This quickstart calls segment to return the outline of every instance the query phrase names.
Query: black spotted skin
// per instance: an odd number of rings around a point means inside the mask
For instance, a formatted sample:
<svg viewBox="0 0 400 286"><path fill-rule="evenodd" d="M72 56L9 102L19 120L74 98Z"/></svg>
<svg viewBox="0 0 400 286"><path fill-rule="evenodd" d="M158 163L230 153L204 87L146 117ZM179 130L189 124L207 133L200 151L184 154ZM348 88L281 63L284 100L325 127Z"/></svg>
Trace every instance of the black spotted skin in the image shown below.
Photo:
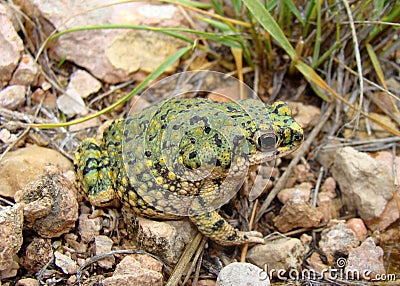
<svg viewBox="0 0 400 286"><path fill-rule="evenodd" d="M169 219L188 216L201 232L218 243L224 245L238 245L246 243L264 243L261 234L254 231L246 232L235 229L227 222L210 206L224 194L238 189L247 173L248 167L285 155L297 149L303 141L303 131L293 118L288 106L282 102L266 105L259 101L250 99L236 102L221 103L201 98L172 98L124 119L115 120L104 132L101 144L90 138L83 141L75 155L74 163L79 182L84 194L93 205L106 206L116 198L138 215L152 218Z"/></svg>

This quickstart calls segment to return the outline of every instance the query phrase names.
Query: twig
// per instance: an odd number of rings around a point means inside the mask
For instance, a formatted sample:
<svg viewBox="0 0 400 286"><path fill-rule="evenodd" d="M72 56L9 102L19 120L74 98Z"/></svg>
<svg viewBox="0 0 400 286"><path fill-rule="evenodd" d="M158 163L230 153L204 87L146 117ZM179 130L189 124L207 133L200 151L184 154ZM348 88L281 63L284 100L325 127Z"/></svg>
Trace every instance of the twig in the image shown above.
<svg viewBox="0 0 400 286"><path fill-rule="evenodd" d="M201 260L199 263L199 258L201 258L201 254L203 253L205 244L207 240L208 239L203 236L202 240L194 256L193 260L185 278L182 284L182 285L186 285L190 277L192 272L196 265L196 269L198 269L198 266L201 265Z"/></svg>
<svg viewBox="0 0 400 286"><path fill-rule="evenodd" d="M252 230L253 228L255 216L258 204L258 200L257 198L253 206L252 211L252 212L249 224L249 230ZM245 244L242 249L240 261L243 262L245 262L247 252L249 244Z"/></svg>
<svg viewBox="0 0 400 286"><path fill-rule="evenodd" d="M278 193L284 186L287 180L292 169L297 165L300 160L305 154L309 149L311 145L315 140L316 137L324 126L326 122L330 116L334 108L334 104L331 104L326 111L322 117L318 125L312 131L307 139L300 148L295 157L294 157L285 171L279 179L273 189L271 190L266 199L261 206L255 220L255 223L260 219L271 203L272 201Z"/></svg>
<svg viewBox="0 0 400 286"><path fill-rule="evenodd" d="M167 283L166 286L177 286L190 260L193 256L197 249L203 237L202 233L198 233L195 237L191 242L191 243L187 245L177 264L174 269L174 270Z"/></svg>

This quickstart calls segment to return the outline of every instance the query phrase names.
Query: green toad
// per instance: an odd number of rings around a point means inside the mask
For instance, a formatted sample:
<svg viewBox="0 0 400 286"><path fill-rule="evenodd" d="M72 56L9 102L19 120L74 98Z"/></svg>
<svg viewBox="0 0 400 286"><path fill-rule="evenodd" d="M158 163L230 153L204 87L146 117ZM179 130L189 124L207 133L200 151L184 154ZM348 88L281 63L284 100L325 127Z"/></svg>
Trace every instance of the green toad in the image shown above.
<svg viewBox="0 0 400 286"><path fill-rule="evenodd" d="M298 148L303 140L303 131L293 118L288 106L281 101L269 106L260 101L251 99L235 102L221 103L202 98L172 98L124 119L115 120L105 131L101 145L91 138L84 140L75 155L74 164L84 194L93 205L106 206L116 198L140 216L162 219L171 219L188 216L203 234L222 245L238 245L246 243L263 243L262 234L255 231L239 231L222 218L215 209L231 198L241 185L248 172L248 167L288 154Z"/></svg>

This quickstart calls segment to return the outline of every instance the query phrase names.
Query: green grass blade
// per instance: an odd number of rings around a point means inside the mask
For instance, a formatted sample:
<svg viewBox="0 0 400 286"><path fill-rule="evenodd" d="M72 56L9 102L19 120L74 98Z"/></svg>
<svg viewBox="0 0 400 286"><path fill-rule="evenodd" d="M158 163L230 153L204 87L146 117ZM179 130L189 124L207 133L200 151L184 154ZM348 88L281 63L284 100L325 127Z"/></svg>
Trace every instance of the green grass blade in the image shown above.
<svg viewBox="0 0 400 286"><path fill-rule="evenodd" d="M243 0L243 2L261 25L281 46L286 52L292 60L295 60L297 57L295 50L292 46L279 26L270 14L262 4L259 0Z"/></svg>
<svg viewBox="0 0 400 286"><path fill-rule="evenodd" d="M298 20L302 25L303 26L305 25L304 20L303 20L299 11L296 6L292 0L285 0L285 4L289 9L291 12Z"/></svg>
<svg viewBox="0 0 400 286"><path fill-rule="evenodd" d="M383 71L380 64L377 56L373 48L370 44L366 44L366 48L369 56L371 60L372 65L382 85L387 89L387 87Z"/></svg>
<svg viewBox="0 0 400 286"><path fill-rule="evenodd" d="M174 54L168 58L161 64L151 73L139 84L129 93L119 100L106 108L100 111L83 118L78 119L67 122L62 123L44 124L28 124L29 127L36 128L45 129L54 128L65 127L84 122L97 117L110 111L121 104L125 103L128 100L146 88L150 83L152 81L156 79L170 67L173 63L181 58L191 50L193 46L187 46L177 51L175 54Z"/></svg>

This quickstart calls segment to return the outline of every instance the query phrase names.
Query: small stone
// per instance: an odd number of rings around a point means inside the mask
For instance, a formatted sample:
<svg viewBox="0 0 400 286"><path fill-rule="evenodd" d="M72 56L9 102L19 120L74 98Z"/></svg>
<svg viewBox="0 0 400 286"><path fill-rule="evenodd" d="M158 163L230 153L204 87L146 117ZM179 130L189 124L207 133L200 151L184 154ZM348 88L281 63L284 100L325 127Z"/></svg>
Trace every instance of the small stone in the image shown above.
<svg viewBox="0 0 400 286"><path fill-rule="evenodd" d="M362 219L358 218L351 218L353 219L349 219L346 223L349 228L354 232L359 241L363 241L366 239L367 235L367 229Z"/></svg>
<svg viewBox="0 0 400 286"><path fill-rule="evenodd" d="M69 256L65 255L58 251L57 250L54 254L55 258L55 265L56 265L62 269L63 273L68 274L74 274L77 272L78 268L78 267L75 261L70 258Z"/></svg>
<svg viewBox="0 0 400 286"><path fill-rule="evenodd" d="M21 261L22 266L30 272L36 272L40 270L44 265L50 261L53 256L53 251L50 239L47 239L35 237L31 243L26 247L25 254L22 258Z"/></svg>
<svg viewBox="0 0 400 286"><path fill-rule="evenodd" d="M144 265L137 261L133 255L129 255L124 258L117 266L112 277L107 278L103 280L103 285L108 286L117 286L121 285L123 286L134 285L138 286L153 285L163 285L163 276L161 272L155 271L151 269L146 268ZM151 257L146 255L147 259L152 260L156 260Z"/></svg>
<svg viewBox="0 0 400 286"><path fill-rule="evenodd" d="M78 242L78 237L76 234L72 233L68 233L64 235L64 238L68 246L76 251L76 253L83 254L85 254L87 251L87 244L82 242Z"/></svg>
<svg viewBox="0 0 400 286"><path fill-rule="evenodd" d="M313 207L307 202L306 202L301 199L296 199L291 201L290 201L283 206L278 216L274 218L274 223L278 230L282 232L286 232L299 227L304 228L309 228L317 226L320 222L323 216L323 214L317 209Z"/></svg>
<svg viewBox="0 0 400 286"><path fill-rule="evenodd" d="M112 239L106 236L102 235L99 235L95 237L95 254L98 255L105 253L107 253L111 251L113 243ZM115 260L114 256L108 256L98 261L98 265L103 268L107 269L111 269L113 266L115 262Z"/></svg>
<svg viewBox="0 0 400 286"><path fill-rule="evenodd" d="M0 88L4 86L6 82L10 80L14 71L17 66L23 50L23 43L16 31L12 23L6 14L0 14L0 72Z"/></svg>
<svg viewBox="0 0 400 286"><path fill-rule="evenodd" d="M14 269L13 262L13 256L17 254L20 249L22 245L23 239L22 235L23 221L23 216L22 205L17 204L12 207L4 207L0 209L0 271L6 271L0 275L3 277L5 276L12 277L16 275L8 276L10 271L8 270Z"/></svg>
<svg viewBox="0 0 400 286"><path fill-rule="evenodd" d="M5 279L17 276L18 271L19 269L19 265L16 261L12 261L7 269L3 270L0 271L0 280L1 282L4 278Z"/></svg>
<svg viewBox="0 0 400 286"><path fill-rule="evenodd" d="M343 222L339 222L339 223L329 228L325 229L321 232L321 238L319 242L319 247L324 253L327 257L330 263L335 263L335 258L343 256L348 254L351 249L357 247L359 243L354 232Z"/></svg>
<svg viewBox="0 0 400 286"><path fill-rule="evenodd" d="M348 207L350 211L357 211L360 216L363 220L371 220L380 216L384 210L388 202L393 196L392 190L393 182L392 173L389 165L373 158L364 153L360 152L350 147L346 147L337 150L334 164L332 168L332 172L333 176L339 185L343 196L343 203Z"/></svg>
<svg viewBox="0 0 400 286"><path fill-rule="evenodd" d="M56 166L61 172L65 172L68 170L73 170L73 165L69 160L56 151L51 149L35 146L23 148L7 153L0 162L0 195L12 198L14 197L16 191L20 190L28 183L34 180L39 176L46 174L46 166L51 165Z"/></svg>
<svg viewBox="0 0 400 286"><path fill-rule="evenodd" d="M70 285L75 285L77 280L77 276L75 275L73 275L69 277L67 281L67 284Z"/></svg>
<svg viewBox="0 0 400 286"><path fill-rule="evenodd" d="M69 84L68 84L66 92L69 94L73 91L77 93L81 98L85 98L89 96L91 94L95 93L99 91L101 87L101 82L99 81L90 74L87 72L83 70L76 70L71 76Z"/></svg>
<svg viewBox="0 0 400 286"><path fill-rule="evenodd" d="M387 204L384 210L379 216L369 220L364 220L369 229L373 231L383 231L387 229L391 225L400 218L400 214L398 206L398 199L400 196L400 191L397 191L397 193ZM395 157L394 160L391 152L382 151L377 153L375 160L380 161L388 166L392 166L394 162L396 165L397 176L397 180L400 181L400 157Z"/></svg>
<svg viewBox="0 0 400 286"><path fill-rule="evenodd" d="M25 87L21 85L12 85L7 87L0 91L0 106L10 109L14 110L15 109L22 105L25 101L26 100L25 95Z"/></svg>
<svg viewBox="0 0 400 286"><path fill-rule="evenodd" d="M252 263L263 269L273 270L283 270L288 271L291 269L295 269L299 270L305 253L305 248L302 244L300 240L295 238L280 238L270 241L266 241L265 245L256 245L249 250L247 254L247 259ZM275 271L274 275L278 274Z"/></svg>
<svg viewBox="0 0 400 286"><path fill-rule="evenodd" d="M88 111L86 107L85 103L79 94L74 90L69 90L68 93L63 94L57 98L56 102L58 107L63 113L69 117L72 117L78 114L83 115L87 114Z"/></svg>
<svg viewBox="0 0 400 286"><path fill-rule="evenodd" d="M385 274L384 260L384 253L381 247L376 246L372 238L367 238L360 246L350 251L347 261L346 270L350 273L356 273L360 274L360 278L368 280L374 279L379 275Z"/></svg>
<svg viewBox="0 0 400 286"><path fill-rule="evenodd" d="M31 278L24 278L17 281L16 286L39 286L39 282L35 279Z"/></svg>
<svg viewBox="0 0 400 286"><path fill-rule="evenodd" d="M17 68L14 73L12 78L10 82L10 84L15 85L19 85L28 86L34 84L37 80L39 71L37 65L34 60L30 55L24 54Z"/></svg>
<svg viewBox="0 0 400 286"><path fill-rule="evenodd" d="M289 188L283 189L279 192L277 196L280 201L284 204L288 202L290 200L299 198L300 199L306 202L308 202L310 198L311 188L312 188L312 184L308 182L304 182L292 188Z"/></svg>
<svg viewBox="0 0 400 286"><path fill-rule="evenodd" d="M323 183L321 187L321 193L327 193L332 194L332 198L335 198L336 196L336 182L333 177L328 177Z"/></svg>
<svg viewBox="0 0 400 286"><path fill-rule="evenodd" d="M307 260L308 263L310 264L311 268L320 273L325 270L329 268L329 266L323 263L318 253L317 252L313 252L311 256Z"/></svg>
<svg viewBox="0 0 400 286"><path fill-rule="evenodd" d="M177 262L184 249L185 245L191 241L195 237L196 230L189 220L173 221L156 221L138 217L135 224L131 224L134 220L133 215L128 212L124 212L124 219L126 223L128 231L132 236L135 243L140 248L158 256L170 263L173 264Z"/></svg>
<svg viewBox="0 0 400 286"><path fill-rule="evenodd" d="M46 91L41 88L37 88L31 95L31 99L33 104L36 103L42 103L44 107L45 107L52 110L53 109L54 109L57 107L56 102L57 97L52 93L50 91ZM44 101L43 99L44 97Z"/></svg>
<svg viewBox="0 0 400 286"><path fill-rule="evenodd" d="M262 269L254 265L249 263L239 262L234 262L222 268L217 278L216 286L246 285L247 286L270 286L270 280L267 273Z"/></svg>
<svg viewBox="0 0 400 286"><path fill-rule="evenodd" d="M17 138L18 137L14 134L11 134L10 131L4 128L0 130L0 141L4 142L2 143L8 144L14 142Z"/></svg>
<svg viewBox="0 0 400 286"><path fill-rule="evenodd" d="M100 230L102 229L102 221L101 217L90 218L90 214L81 214L79 217L79 223L78 227L79 233L81 237L81 240L86 243L90 242L95 239L94 238L100 234Z"/></svg>
<svg viewBox="0 0 400 286"><path fill-rule="evenodd" d="M75 227L75 223L78 217L78 212L77 191L69 180L62 176L56 167L47 167L45 174L28 184L21 190L15 194L15 201L23 204L24 216L27 226L32 228L41 236L47 238L58 237Z"/></svg>

